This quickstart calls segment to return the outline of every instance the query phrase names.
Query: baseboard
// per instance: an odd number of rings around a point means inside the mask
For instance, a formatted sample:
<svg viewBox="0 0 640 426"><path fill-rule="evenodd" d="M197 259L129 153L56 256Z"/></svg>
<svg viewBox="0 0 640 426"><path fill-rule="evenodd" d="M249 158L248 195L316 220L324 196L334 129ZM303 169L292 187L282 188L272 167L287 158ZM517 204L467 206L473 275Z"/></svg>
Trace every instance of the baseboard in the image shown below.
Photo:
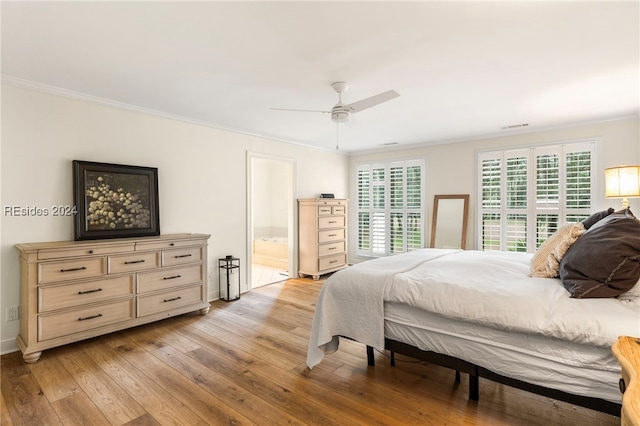
<svg viewBox="0 0 640 426"><path fill-rule="evenodd" d="M0 341L0 355L2 355L18 351L19 349L17 345L15 337L11 339L8 339Z"/></svg>

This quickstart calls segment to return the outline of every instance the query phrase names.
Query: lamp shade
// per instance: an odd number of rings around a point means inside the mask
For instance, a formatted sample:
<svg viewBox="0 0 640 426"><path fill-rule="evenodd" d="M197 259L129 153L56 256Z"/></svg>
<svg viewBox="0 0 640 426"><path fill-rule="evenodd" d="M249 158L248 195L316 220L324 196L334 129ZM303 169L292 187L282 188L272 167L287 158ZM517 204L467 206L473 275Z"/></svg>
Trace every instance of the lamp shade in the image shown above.
<svg viewBox="0 0 640 426"><path fill-rule="evenodd" d="M605 180L606 184L605 197L611 197L623 198L630 197L640 197L640 166L619 166L605 169Z"/></svg>

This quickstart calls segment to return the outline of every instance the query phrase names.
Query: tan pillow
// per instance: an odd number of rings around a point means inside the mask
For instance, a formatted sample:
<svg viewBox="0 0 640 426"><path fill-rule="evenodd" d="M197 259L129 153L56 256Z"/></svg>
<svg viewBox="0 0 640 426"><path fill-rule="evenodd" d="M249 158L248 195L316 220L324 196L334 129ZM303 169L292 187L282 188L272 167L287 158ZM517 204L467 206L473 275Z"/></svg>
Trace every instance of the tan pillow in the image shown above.
<svg viewBox="0 0 640 426"><path fill-rule="evenodd" d="M576 223L568 223L563 225L542 244L531 259L530 266L530 277L536 277L549 278L558 277L559 273L559 266L560 262L570 247L585 231L583 223L580 222Z"/></svg>

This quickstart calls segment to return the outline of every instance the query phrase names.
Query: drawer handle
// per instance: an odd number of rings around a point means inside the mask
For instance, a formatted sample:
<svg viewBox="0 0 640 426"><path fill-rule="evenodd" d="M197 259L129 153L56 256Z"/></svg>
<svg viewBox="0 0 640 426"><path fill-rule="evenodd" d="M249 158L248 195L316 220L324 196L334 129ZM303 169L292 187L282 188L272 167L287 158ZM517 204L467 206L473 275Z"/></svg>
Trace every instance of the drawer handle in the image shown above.
<svg viewBox="0 0 640 426"><path fill-rule="evenodd" d="M186 254L182 255L178 255L174 256L176 258L181 258L190 257L193 255L191 254Z"/></svg>
<svg viewBox="0 0 640 426"><path fill-rule="evenodd" d="M84 267L77 267L79 268L62 269L61 268L60 272L69 272L76 271L85 270L88 268Z"/></svg>
<svg viewBox="0 0 640 426"><path fill-rule="evenodd" d="M626 384L623 378L620 378L619 382L619 386L621 393L624 393L626 390Z"/></svg>
<svg viewBox="0 0 640 426"><path fill-rule="evenodd" d="M92 319L102 317L102 314L97 314L97 315L86 317L82 318L82 317L77 320L79 321L89 320Z"/></svg>
<svg viewBox="0 0 640 426"><path fill-rule="evenodd" d="M92 254L95 252L93 250L89 250L88 253L88 254Z"/></svg>
<svg viewBox="0 0 640 426"><path fill-rule="evenodd" d="M143 258L142 260L130 261L125 261L124 263L125 265L132 264L144 263L145 261Z"/></svg>
<svg viewBox="0 0 640 426"><path fill-rule="evenodd" d="M327 223L332 224L334 224L338 222L336 221L330 221Z"/></svg>
<svg viewBox="0 0 640 426"><path fill-rule="evenodd" d="M163 302L169 302L179 300L182 298L179 296L171 299L164 299Z"/></svg>
<svg viewBox="0 0 640 426"><path fill-rule="evenodd" d="M328 250L336 250L336 247L329 247Z"/></svg>
<svg viewBox="0 0 640 426"><path fill-rule="evenodd" d="M104 291L100 288L96 289L87 291L79 291L78 293L79 295L92 293Z"/></svg>
<svg viewBox="0 0 640 426"><path fill-rule="evenodd" d="M173 243L168 244L173 247L175 244Z"/></svg>
<svg viewBox="0 0 640 426"><path fill-rule="evenodd" d="M180 275L174 275L176 276L164 277L163 280L167 280L179 278L182 276Z"/></svg>
<svg viewBox="0 0 640 426"><path fill-rule="evenodd" d="M333 260L329 262L331 264L336 263L339 261L337 260Z"/></svg>
<svg viewBox="0 0 640 426"><path fill-rule="evenodd" d="M330 234L327 236L332 237L334 237L338 235L336 234Z"/></svg>

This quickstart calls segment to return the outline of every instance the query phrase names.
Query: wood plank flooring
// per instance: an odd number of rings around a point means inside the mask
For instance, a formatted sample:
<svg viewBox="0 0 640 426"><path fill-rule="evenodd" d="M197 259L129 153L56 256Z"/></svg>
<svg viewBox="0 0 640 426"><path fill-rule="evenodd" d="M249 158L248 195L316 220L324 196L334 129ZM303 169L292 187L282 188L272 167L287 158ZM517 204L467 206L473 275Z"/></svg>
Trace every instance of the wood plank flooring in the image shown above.
<svg viewBox="0 0 640 426"><path fill-rule="evenodd" d="M456 385L453 371L399 356L396 367L390 367L385 354L376 353L376 367L367 367L365 348L359 343L343 340L339 349L310 372L305 365L307 345L316 299L322 283L306 279L292 279L253 290L234 303L214 302L208 315L190 314L45 351L37 364L24 364L19 352L1 356L1 425L310 425L581 425L620 425L619 418L538 396L481 379L480 402L468 401L466 376Z"/></svg>

